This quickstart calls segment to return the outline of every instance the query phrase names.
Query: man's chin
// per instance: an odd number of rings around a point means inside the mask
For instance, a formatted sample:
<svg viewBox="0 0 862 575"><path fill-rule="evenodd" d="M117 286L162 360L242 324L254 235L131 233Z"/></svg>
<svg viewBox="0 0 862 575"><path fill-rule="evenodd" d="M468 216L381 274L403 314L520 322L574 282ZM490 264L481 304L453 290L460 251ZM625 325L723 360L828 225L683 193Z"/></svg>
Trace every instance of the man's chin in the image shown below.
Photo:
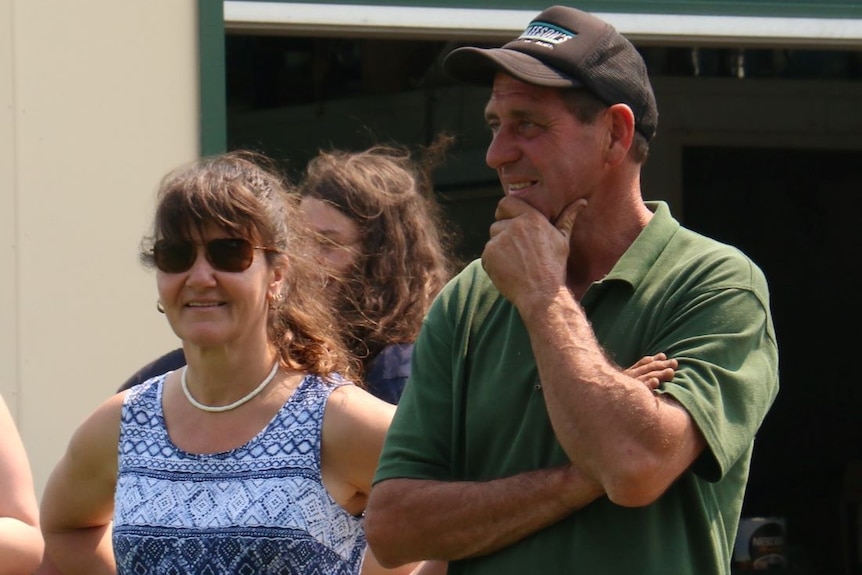
<svg viewBox="0 0 862 575"><path fill-rule="evenodd" d="M549 212L549 208L536 199L534 195L530 194L521 195L511 194L507 197L515 198L525 203L529 206L543 215L547 219L550 221L554 221L559 214L553 217Z"/></svg>

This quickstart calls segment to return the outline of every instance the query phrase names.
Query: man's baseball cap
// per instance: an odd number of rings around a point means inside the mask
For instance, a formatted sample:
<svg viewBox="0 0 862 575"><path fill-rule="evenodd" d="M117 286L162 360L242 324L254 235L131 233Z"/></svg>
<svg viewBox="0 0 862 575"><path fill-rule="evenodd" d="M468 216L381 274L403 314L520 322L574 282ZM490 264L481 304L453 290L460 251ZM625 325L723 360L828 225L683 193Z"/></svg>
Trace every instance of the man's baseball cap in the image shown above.
<svg viewBox="0 0 862 575"><path fill-rule="evenodd" d="M608 105L626 103L634 113L636 129L650 141L656 131L658 115L654 94L643 59L634 46L610 24L591 14L566 6L552 6L536 16L521 35L499 48L461 47L449 53L443 63L444 70L456 79L469 83L492 85L496 72L501 71L530 84L559 88L584 87Z"/></svg>

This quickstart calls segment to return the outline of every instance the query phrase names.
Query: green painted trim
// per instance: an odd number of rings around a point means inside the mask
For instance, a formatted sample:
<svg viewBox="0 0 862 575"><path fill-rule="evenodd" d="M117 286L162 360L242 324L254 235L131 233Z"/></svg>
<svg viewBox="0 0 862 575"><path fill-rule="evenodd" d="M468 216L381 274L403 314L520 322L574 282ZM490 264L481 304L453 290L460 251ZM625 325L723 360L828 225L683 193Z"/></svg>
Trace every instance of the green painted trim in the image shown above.
<svg viewBox="0 0 862 575"><path fill-rule="evenodd" d="M862 3L858 0L584 0L576 3L578 8L589 11L611 13L703 15L786 17L862 18ZM398 6L412 7L529 10L540 11L553 3L546 0L424 0L413 2L402 0L232 0L238 2L249 1L287 3Z"/></svg>
<svg viewBox="0 0 862 575"><path fill-rule="evenodd" d="M206 156L227 151L227 125L225 50L225 34L223 0L198 0L199 81L200 133L200 156Z"/></svg>

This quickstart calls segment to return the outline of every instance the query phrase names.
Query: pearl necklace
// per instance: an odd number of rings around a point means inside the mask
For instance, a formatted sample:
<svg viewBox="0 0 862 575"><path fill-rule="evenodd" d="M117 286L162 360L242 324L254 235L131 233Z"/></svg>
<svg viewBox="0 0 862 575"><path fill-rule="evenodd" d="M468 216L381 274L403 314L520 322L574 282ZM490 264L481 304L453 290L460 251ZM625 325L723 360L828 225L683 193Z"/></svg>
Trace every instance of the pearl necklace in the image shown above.
<svg viewBox="0 0 862 575"><path fill-rule="evenodd" d="M270 373L258 386L247 395L228 405L220 406L211 406L200 403L192 396L188 388L186 376L188 366L184 366L181 375L181 385L183 392L190 403L195 407L203 411L210 412L222 412L232 410L244 404L252 399L256 396L268 385L278 372L279 362L276 361Z"/></svg>

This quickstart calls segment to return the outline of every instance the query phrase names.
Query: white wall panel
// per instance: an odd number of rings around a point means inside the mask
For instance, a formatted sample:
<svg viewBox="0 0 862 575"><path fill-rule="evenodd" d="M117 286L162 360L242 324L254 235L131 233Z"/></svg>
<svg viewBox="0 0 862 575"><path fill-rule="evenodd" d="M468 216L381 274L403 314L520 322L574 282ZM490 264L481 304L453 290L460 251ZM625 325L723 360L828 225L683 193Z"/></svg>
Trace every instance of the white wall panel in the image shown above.
<svg viewBox="0 0 862 575"><path fill-rule="evenodd" d="M87 414L142 364L177 344L155 306L155 276L139 265L136 250L150 220L155 190L164 172L198 155L198 125L196 3L192 0L150 0L143 2L36 0L1 0L0 5L0 111L7 129L0 130L0 234L2 238L0 295L3 392L19 395L13 409L32 463L39 493L70 435Z"/></svg>

